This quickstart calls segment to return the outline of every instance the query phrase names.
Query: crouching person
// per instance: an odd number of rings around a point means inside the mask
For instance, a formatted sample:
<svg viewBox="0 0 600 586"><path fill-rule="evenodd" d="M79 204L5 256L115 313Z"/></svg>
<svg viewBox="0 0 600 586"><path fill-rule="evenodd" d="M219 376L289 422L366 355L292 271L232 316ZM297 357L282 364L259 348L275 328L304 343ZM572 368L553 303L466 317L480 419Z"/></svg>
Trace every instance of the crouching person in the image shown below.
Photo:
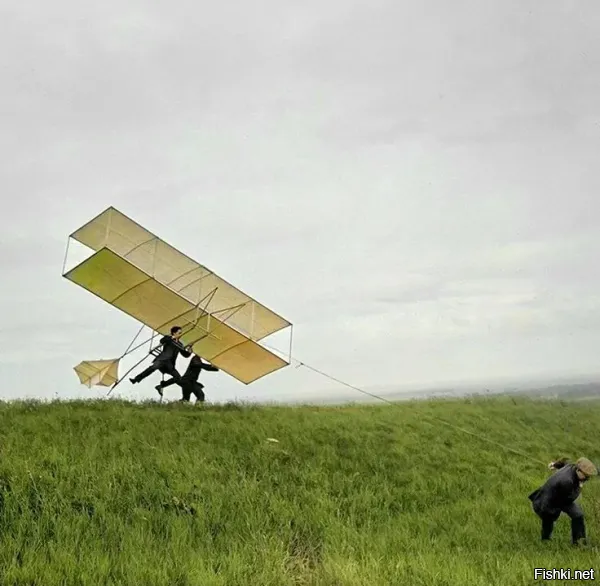
<svg viewBox="0 0 600 586"><path fill-rule="evenodd" d="M575 501L579 497L583 484L593 476L598 474L596 466L586 458L581 458L575 463L570 463L564 459L550 464L549 467L555 471L545 484L529 495L534 512L540 517L542 525L541 530L541 540L549 540L552 534L554 526L561 513L567 514L571 520L572 544L577 545L585 541L586 537L584 514L581 508Z"/></svg>

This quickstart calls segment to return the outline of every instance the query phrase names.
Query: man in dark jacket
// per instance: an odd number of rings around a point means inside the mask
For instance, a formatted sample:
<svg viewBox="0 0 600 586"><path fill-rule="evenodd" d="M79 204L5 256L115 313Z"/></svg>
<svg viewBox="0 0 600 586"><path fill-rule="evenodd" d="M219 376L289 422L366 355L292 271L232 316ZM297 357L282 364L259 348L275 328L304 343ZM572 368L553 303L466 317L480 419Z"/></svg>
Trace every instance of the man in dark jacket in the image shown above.
<svg viewBox="0 0 600 586"><path fill-rule="evenodd" d="M173 378L160 384L156 387L161 393L164 388L173 384L179 384L182 388L182 397L181 401L185 402L189 402L192 392L196 397L197 401L204 402L205 396L203 391L204 385L197 381L202 370L217 372L220 370L213 365L206 363L198 356L194 354L185 372L180 381L178 381Z"/></svg>
<svg viewBox="0 0 600 586"><path fill-rule="evenodd" d="M156 371L160 371L161 373L170 375L174 382L181 383L182 377L176 369L176 360L179 354L187 358L192 354L188 348L183 346L179 340L182 334L182 328L178 326L173 326L170 331L170 335L162 337L160 341L162 348L160 353L149 367L136 376L130 379L131 384L137 384ZM155 387L161 396L163 395L160 385Z"/></svg>
<svg viewBox="0 0 600 586"><path fill-rule="evenodd" d="M542 540L549 540L552 534L555 523L563 511L571 518L572 541L575 546L586 537L583 511L575 501L579 497L583 484L590 478L597 475L597 470L594 464L586 458L580 458L575 464L569 463L565 460L551 463L549 467L556 470L544 485L529 495L534 511L540 518L542 522L541 536Z"/></svg>

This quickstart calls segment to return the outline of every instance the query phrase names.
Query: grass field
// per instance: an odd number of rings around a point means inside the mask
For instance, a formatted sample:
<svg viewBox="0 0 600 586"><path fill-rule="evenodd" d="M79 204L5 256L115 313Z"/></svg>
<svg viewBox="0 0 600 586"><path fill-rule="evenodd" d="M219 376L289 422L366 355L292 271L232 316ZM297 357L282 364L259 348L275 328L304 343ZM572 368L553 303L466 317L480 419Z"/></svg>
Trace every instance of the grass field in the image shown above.
<svg viewBox="0 0 600 586"><path fill-rule="evenodd" d="M406 402L396 406L300 407L217 406L205 408L181 405L132 404L116 401L38 404L0 404L0 586L27 585L253 586L316 585L326 586L421 585L499 585L534 584L534 568L600 569L600 503L600 482L589 482L580 498L587 520L590 548L580 551L571 547L568 518L560 518L552 543L539 542L539 525L526 496L549 476L545 466L430 421L431 414L527 453L545 463L556 457L585 455L597 462L600 403L533 402L527 399L483 398L469 400Z"/></svg>

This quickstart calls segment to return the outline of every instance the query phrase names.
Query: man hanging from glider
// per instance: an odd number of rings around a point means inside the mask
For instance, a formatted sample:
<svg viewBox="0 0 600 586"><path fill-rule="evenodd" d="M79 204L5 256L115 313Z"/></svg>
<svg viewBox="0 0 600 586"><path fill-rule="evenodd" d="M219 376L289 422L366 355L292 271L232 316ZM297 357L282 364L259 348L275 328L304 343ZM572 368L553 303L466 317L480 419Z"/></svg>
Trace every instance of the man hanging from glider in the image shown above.
<svg viewBox="0 0 600 586"><path fill-rule="evenodd" d="M199 356L194 355L191 360L179 383L174 377L167 381L161 383L155 387L161 395L164 388L174 384L179 384L182 388L182 402L189 402L192 393L196 396L197 402L204 402L205 396L203 391L204 385L197 381L202 370L217 372L220 370L213 365L205 362Z"/></svg>
<svg viewBox="0 0 600 586"><path fill-rule="evenodd" d="M555 471L545 484L529 495L534 511L542 521L541 534L541 540L549 540L553 532L554 524L558 519L561 513L565 513L571 518L571 530L573 546L585 542L586 536L584 514L581 508L575 501L580 495L583 484L593 476L598 474L596 466L586 458L581 458L575 463L570 463L565 459L550 463L549 468Z"/></svg>
<svg viewBox="0 0 600 586"><path fill-rule="evenodd" d="M182 385L182 377L176 369L176 360L179 354L187 358L192 355L189 348L183 346L179 339L182 334L182 328L178 326L173 326L170 331L170 335L161 338L160 343L162 350L149 367L134 377L129 379L132 384L137 384L156 371L170 375L175 383ZM157 386L158 393L162 396L162 388Z"/></svg>

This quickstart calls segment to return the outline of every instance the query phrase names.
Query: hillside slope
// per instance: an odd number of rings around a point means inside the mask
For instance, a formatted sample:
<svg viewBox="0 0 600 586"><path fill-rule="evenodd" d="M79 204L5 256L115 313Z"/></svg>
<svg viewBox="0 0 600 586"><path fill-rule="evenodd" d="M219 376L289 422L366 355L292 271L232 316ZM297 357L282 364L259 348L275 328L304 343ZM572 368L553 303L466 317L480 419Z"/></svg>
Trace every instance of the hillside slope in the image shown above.
<svg viewBox="0 0 600 586"><path fill-rule="evenodd" d="M0 404L0 585L67 585L214 586L311 584L324 586L449 585L533 584L534 568L600 569L596 544L600 538L600 482L586 485L580 501L586 513L591 549L576 551L570 546L568 518L559 520L553 543L539 543L539 522L532 513L526 496L549 475L544 466L427 419L431 414L527 453L543 462L562 455L598 459L599 403L534 402L526 399L477 399L400 403L396 406L300 407L195 407L178 405L132 404L116 401L38 404Z"/></svg>

